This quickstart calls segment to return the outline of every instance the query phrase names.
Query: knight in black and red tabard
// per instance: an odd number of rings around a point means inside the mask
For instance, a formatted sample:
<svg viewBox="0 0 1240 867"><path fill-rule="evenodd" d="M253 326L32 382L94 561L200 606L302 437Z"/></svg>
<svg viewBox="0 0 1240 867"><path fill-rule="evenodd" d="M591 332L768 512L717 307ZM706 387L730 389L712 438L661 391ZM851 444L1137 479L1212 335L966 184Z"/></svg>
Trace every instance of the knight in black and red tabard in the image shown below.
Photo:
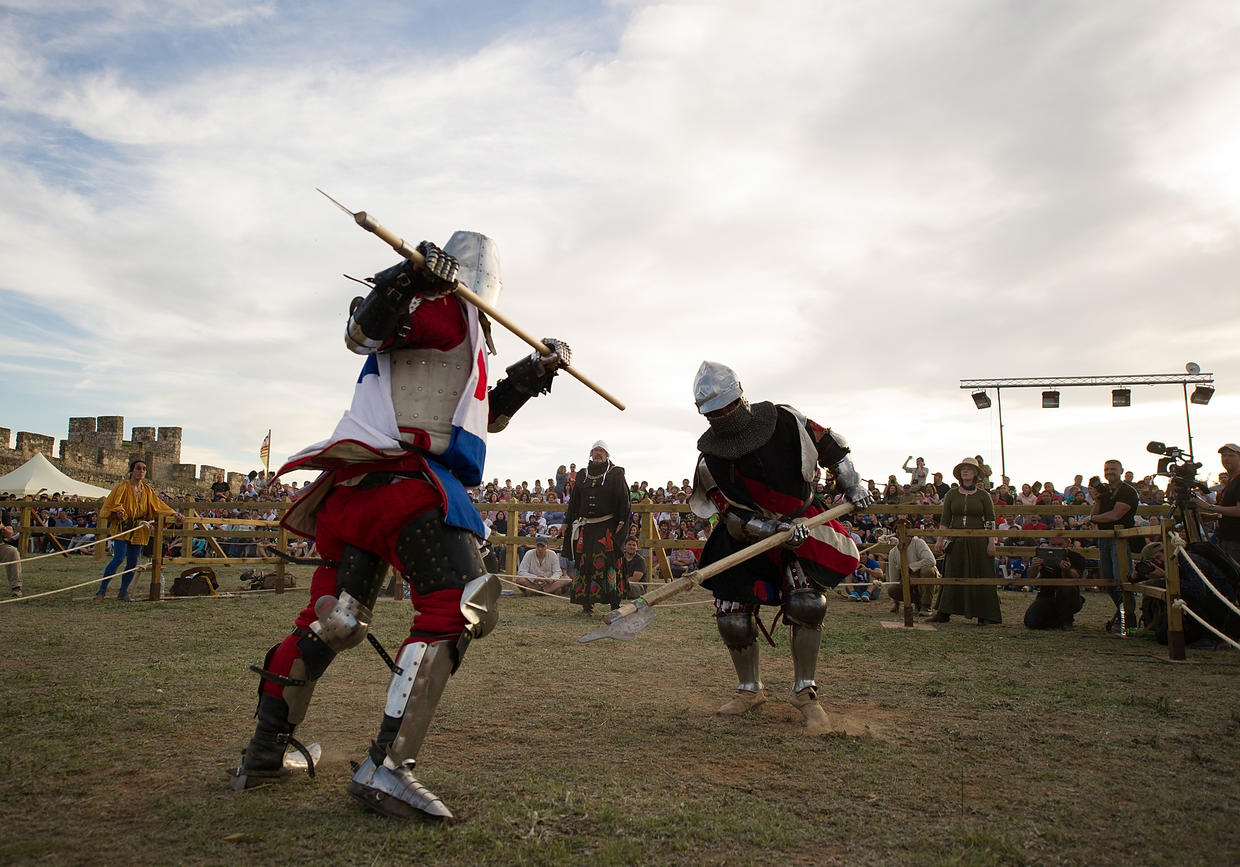
<svg viewBox="0 0 1240 867"><path fill-rule="evenodd" d="M702 549L700 569L779 531L793 530L786 544L744 561L703 582L715 597L716 624L735 667L739 684L732 698L717 713L738 716L760 705L767 698L759 674L758 613L762 605L777 607L790 628L794 670L791 701L801 712L811 733L829 732L831 724L819 702L815 676L826 604L824 590L836 586L858 567L858 548L846 529L835 520L809 529L802 522L827 510L827 503L814 492L814 475L819 464L832 473L835 487L859 508L870 505L874 499L850 462L848 445L840 434L815 422L791 407L768 402L748 403L735 373L723 364L705 360L697 372L694 387L695 404L710 426L697 442L700 453L690 505L699 517L721 516Z"/></svg>

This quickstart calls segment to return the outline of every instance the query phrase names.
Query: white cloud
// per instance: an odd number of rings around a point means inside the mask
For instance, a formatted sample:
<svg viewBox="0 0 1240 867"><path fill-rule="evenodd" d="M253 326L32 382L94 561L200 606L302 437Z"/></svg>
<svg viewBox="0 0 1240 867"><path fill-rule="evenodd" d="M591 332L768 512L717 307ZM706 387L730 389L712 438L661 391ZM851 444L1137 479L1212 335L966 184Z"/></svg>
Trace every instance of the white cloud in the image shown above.
<svg viewBox="0 0 1240 867"><path fill-rule="evenodd" d="M415 240L473 227L499 240L506 274L505 311L526 329L570 340L578 367L630 405L622 415L566 377L492 441L490 475L533 477L577 459L602 435L636 478L680 479L690 471L700 422L689 399L692 374L703 357L734 365L754 398L788 401L850 436L864 475L886 478L912 450L945 467L966 453L998 454L997 429L956 387L959 378L1176 371L1191 357L1220 376L1219 398L1195 417L1194 439L1226 441L1225 384L1239 367L1229 336L1238 308L1229 284L1237 264L1234 117L1240 86L1226 36L1238 13L1219 3L1014 7L980 3L633 3L601 11L594 24L549 18L450 48L399 50L421 26L397 6L365 10L318 5L282 12L239 4L21 6L0 30L0 110L11 123L0 124L0 287L36 299L91 336L73 350L88 381L127 404L97 410L126 414L133 424L183 424L186 460L246 467L269 426L281 455L324 436L345 405L358 363L339 340L352 287L339 273L368 276L393 258L314 192L316 185ZM1060 477L1116 447L1132 427L1180 428L1184 415L1170 392L1139 412L1029 409L1013 396L1004 432L1011 470ZM174 27L194 50L143 68L128 48ZM82 389L55 387L32 415L39 419L84 414ZM12 377L28 368L27 347L11 347L0 357ZM527 350L516 339L500 337L502 367ZM371 39L376 19L397 33L388 44Z"/></svg>

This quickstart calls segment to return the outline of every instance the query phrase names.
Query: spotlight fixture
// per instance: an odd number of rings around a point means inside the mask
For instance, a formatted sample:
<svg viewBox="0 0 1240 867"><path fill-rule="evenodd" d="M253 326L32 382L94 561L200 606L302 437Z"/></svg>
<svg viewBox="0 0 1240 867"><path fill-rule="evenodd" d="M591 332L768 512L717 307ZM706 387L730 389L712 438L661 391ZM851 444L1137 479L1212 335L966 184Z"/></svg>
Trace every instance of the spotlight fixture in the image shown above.
<svg viewBox="0 0 1240 867"><path fill-rule="evenodd" d="M1207 405L1210 401L1215 390L1212 386L1206 385L1200 385L1195 388L1190 398L1191 403L1199 405Z"/></svg>
<svg viewBox="0 0 1240 867"><path fill-rule="evenodd" d="M1042 408L1059 408L1060 404L1059 400L1060 396L1058 390L1042 391Z"/></svg>
<svg viewBox="0 0 1240 867"><path fill-rule="evenodd" d="M992 403L985 391L979 391L972 394L972 398L975 404L978 409L986 409L991 407Z"/></svg>
<svg viewBox="0 0 1240 867"><path fill-rule="evenodd" d="M1119 388L1112 391L1112 395L1113 407L1129 407L1131 404L1131 390L1126 388Z"/></svg>

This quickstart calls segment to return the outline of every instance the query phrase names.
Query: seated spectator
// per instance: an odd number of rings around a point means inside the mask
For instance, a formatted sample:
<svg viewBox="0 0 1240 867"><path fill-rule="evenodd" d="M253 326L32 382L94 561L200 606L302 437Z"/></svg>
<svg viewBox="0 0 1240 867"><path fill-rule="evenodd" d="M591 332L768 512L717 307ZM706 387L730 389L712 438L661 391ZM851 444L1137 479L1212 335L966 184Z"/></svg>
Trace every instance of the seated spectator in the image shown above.
<svg viewBox="0 0 1240 867"><path fill-rule="evenodd" d="M937 567L934 553L923 537L911 536L907 545L910 579L937 579L941 576ZM886 580L895 584L889 590L893 602L891 611L896 612L903 601L903 589L901 583L901 560L898 544L898 538L894 533L881 536L879 541L892 546L887 555ZM920 585L913 583L910 588L911 602L919 612L929 613L935 585Z"/></svg>
<svg viewBox="0 0 1240 867"><path fill-rule="evenodd" d="M697 565L697 561L692 550L685 548L669 549L668 555L669 563L672 568L672 578L678 578L687 572L693 571Z"/></svg>
<svg viewBox="0 0 1240 867"><path fill-rule="evenodd" d="M535 547L527 552L521 560L515 582L523 588L553 594L558 593L570 584L570 579L564 577L557 554L549 550L548 539L542 535L536 538Z"/></svg>
<svg viewBox="0 0 1240 867"><path fill-rule="evenodd" d="M1033 492L1031 485L1027 483L1021 485L1021 490L1016 499L1021 505L1033 505L1037 504L1038 498L1037 494Z"/></svg>
<svg viewBox="0 0 1240 867"><path fill-rule="evenodd" d="M637 538L630 538L625 541L620 566L629 587L629 598L638 598L646 589L646 563L639 551Z"/></svg>
<svg viewBox="0 0 1240 867"><path fill-rule="evenodd" d="M862 558L852 577L848 595L850 600L867 602L880 597L885 574L883 567L879 560L873 556L862 553Z"/></svg>

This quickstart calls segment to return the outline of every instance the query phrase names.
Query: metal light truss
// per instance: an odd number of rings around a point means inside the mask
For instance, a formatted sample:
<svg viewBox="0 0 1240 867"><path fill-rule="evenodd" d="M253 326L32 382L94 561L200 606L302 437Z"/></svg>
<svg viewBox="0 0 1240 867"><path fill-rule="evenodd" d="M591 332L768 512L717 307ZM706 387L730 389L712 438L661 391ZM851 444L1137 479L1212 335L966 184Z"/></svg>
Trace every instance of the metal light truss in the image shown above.
<svg viewBox="0 0 1240 867"><path fill-rule="evenodd" d="M1152 374L1080 377L1013 378L989 380L960 380L960 389L1011 388L1029 387L1034 388L1050 388L1084 386L1119 386L1142 385L1183 384L1213 384L1213 373L1190 374L1180 373L1176 374Z"/></svg>

